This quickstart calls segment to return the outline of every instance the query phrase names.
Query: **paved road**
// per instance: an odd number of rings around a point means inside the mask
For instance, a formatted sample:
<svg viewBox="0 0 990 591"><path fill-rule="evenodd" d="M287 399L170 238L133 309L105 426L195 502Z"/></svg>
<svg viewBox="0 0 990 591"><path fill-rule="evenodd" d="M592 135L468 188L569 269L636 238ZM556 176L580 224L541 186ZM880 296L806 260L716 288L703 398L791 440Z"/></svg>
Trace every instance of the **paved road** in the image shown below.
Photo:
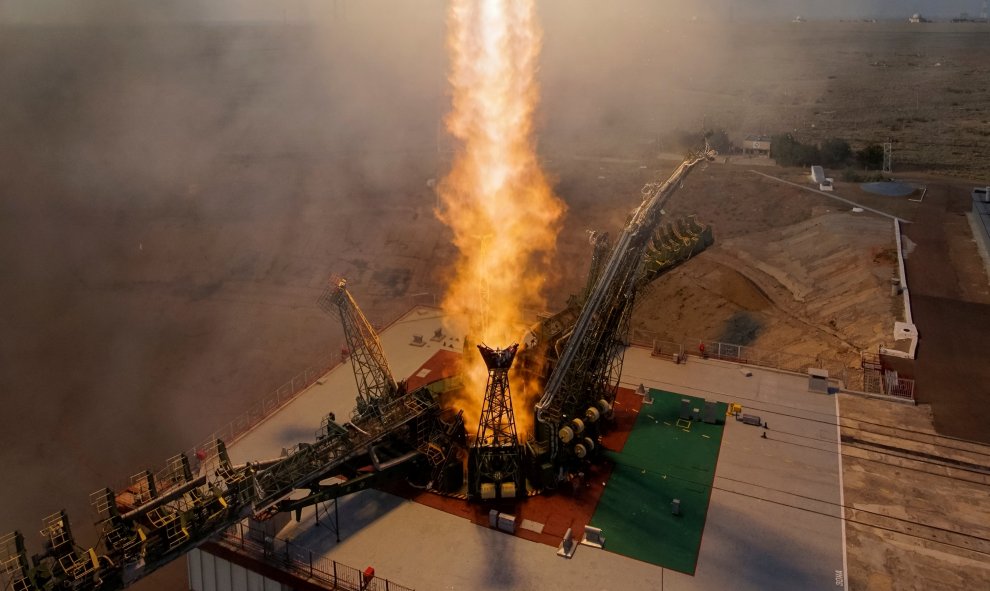
<svg viewBox="0 0 990 591"><path fill-rule="evenodd" d="M974 256L979 263L979 256L974 243L968 250L959 244L959 233L969 233L969 226L962 215L970 208L969 196L961 189L939 184L931 184L923 204L924 210L917 217L918 223L902 226L902 231L916 246L905 261L914 318L920 334L918 353L914 368L918 403L932 404L935 428L942 434L990 443L990 364L986 360L985 348L990 330L990 304L973 301L967 277L960 269Z"/></svg>

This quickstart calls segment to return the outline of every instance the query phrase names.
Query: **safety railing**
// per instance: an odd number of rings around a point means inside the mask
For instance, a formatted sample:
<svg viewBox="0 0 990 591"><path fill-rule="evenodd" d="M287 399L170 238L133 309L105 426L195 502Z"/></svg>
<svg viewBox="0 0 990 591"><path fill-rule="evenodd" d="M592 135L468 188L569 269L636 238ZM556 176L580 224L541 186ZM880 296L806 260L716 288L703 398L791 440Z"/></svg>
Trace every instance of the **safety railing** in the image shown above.
<svg viewBox="0 0 990 591"><path fill-rule="evenodd" d="M194 474L199 472L201 466L208 464L215 459L216 440L223 440L228 446L248 432L294 399L332 369L348 359L342 352L337 352L312 365L301 371L266 396L258 400L245 411L213 433L200 444L188 450L185 454L189 461L190 468ZM133 476L130 482L117 484L112 489L119 492L129 488L136 489ZM157 475L170 468L167 464L164 470L152 470ZM166 462L178 461L179 455Z"/></svg>
<svg viewBox="0 0 990 591"><path fill-rule="evenodd" d="M660 338L659 334L639 329L632 329L630 336L630 345L650 349L653 356L681 361L688 355L714 359L777 370L805 374L809 368L826 369L831 378L839 381L845 391L900 401L914 401L914 380L900 377L894 373L865 368L859 352L845 361L821 356L802 355L776 350L769 350L708 339L685 338L680 341Z"/></svg>
<svg viewBox="0 0 990 591"><path fill-rule="evenodd" d="M241 522L226 530L219 542L242 554L276 567L285 572L308 581L316 581L330 589L338 589L346 591L413 591L413 589L377 576L369 568L363 571L328 558L304 546L285 539L265 536L263 531L251 528L246 522Z"/></svg>
<svg viewBox="0 0 990 591"><path fill-rule="evenodd" d="M287 404L331 370L348 360L347 351L341 350L332 353L316 363L304 369L267 395L259 399L246 410L204 439L201 444L193 447L185 452L193 472L198 474L201 466L207 465L215 459L215 442L219 439L230 445ZM415 308L435 308L430 304L436 301L436 296L431 293L420 293L409 297L425 303L416 303L409 309L386 318L379 317L373 324L376 330L380 332L391 326ZM133 486L134 482L118 482L111 488L116 491L122 491Z"/></svg>

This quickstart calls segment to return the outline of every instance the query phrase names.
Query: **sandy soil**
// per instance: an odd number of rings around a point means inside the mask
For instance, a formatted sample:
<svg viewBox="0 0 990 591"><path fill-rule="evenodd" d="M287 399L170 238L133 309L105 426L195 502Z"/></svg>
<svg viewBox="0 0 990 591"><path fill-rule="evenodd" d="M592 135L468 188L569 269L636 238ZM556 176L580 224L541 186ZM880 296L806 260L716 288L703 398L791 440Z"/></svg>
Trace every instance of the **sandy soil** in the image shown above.
<svg viewBox="0 0 990 591"><path fill-rule="evenodd" d="M879 216L849 213L849 205L756 176L744 167L714 164L689 179L668 205L671 216L695 212L701 220L714 226L716 246L655 283L639 300L634 327L663 340L682 342L703 338L808 356L839 360L843 364L858 363L858 351L873 349L890 338L896 302L889 294L889 278L895 271L893 223Z"/></svg>

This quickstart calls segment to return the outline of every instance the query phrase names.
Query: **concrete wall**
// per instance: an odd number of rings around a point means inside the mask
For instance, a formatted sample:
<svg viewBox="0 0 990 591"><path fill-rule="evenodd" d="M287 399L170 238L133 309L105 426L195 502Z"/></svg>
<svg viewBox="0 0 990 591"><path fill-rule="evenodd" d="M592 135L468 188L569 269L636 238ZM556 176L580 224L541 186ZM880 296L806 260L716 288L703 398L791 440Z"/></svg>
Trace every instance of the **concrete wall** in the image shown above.
<svg viewBox="0 0 990 591"><path fill-rule="evenodd" d="M974 223L974 239L980 242L983 246L986 252L990 253L990 203L983 202L974 198L973 203L972 215Z"/></svg>
<svg viewBox="0 0 990 591"><path fill-rule="evenodd" d="M189 587L190 591L290 591L289 588L256 572L250 571L240 566L201 550L195 549L187 554L187 564Z"/></svg>

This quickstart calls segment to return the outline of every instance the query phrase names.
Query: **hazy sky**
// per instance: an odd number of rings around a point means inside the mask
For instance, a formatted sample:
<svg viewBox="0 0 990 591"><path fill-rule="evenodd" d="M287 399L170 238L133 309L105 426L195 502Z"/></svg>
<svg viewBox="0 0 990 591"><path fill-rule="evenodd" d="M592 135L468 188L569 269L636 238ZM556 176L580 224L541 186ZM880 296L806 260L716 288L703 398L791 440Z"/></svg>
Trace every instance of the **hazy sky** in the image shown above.
<svg viewBox="0 0 990 591"><path fill-rule="evenodd" d="M208 3L197 0L167 0L151 3L136 2L132 0L3 0L0 4L0 21L23 23L118 21L233 20L315 20L331 15L334 10L363 0L212 0ZM791 18L798 15L811 19L857 18L861 17L904 18L915 12L934 17L952 17L964 12L977 16L982 10L982 0L616 0L615 4L641 5L646 2L672 18L729 18L730 14L736 19ZM567 0L542 0L543 10L556 5L568 10ZM400 5L405 0L396 0Z"/></svg>

